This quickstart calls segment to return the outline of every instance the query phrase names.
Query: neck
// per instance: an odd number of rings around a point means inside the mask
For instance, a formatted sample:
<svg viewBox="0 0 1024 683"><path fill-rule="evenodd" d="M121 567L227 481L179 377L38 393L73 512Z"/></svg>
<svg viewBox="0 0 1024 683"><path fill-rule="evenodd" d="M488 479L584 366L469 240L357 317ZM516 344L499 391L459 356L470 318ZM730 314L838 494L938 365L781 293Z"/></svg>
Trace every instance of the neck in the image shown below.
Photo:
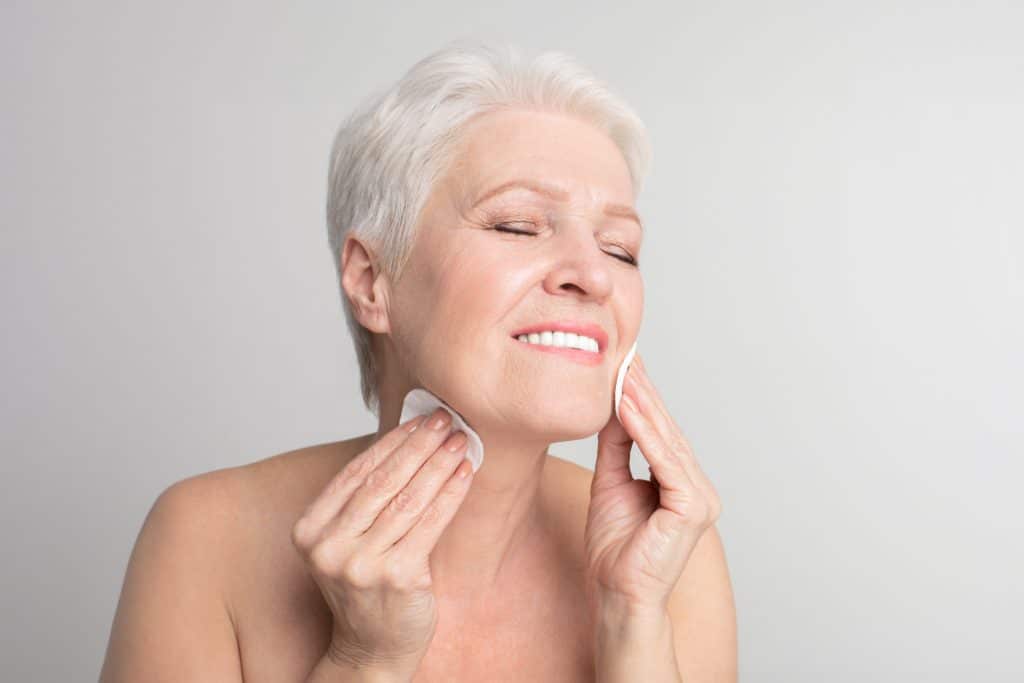
<svg viewBox="0 0 1024 683"><path fill-rule="evenodd" d="M537 554L528 551L543 542L542 483L548 444L524 440L518 435L473 427L484 445L484 463L473 476L469 490L430 554L431 574L438 594L461 602L486 604L492 595L504 585L503 579L528 570L527 563ZM369 436L371 444L399 423L400 405L390 402L381 406L378 432Z"/></svg>

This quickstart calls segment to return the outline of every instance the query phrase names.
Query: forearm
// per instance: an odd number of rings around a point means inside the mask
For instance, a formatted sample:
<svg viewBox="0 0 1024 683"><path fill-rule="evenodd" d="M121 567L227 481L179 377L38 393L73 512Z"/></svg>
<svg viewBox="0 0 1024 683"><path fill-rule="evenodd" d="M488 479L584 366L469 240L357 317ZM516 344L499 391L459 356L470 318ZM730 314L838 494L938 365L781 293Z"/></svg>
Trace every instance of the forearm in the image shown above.
<svg viewBox="0 0 1024 683"><path fill-rule="evenodd" d="M675 652L672 624L667 613L647 615L628 614L625 610L609 607L602 610L597 624L595 661L596 683L613 683L639 681L654 683L682 683Z"/></svg>
<svg viewBox="0 0 1024 683"><path fill-rule="evenodd" d="M408 676L371 667L359 667L338 662L328 656L324 655L307 677L304 683L408 683L412 679Z"/></svg>

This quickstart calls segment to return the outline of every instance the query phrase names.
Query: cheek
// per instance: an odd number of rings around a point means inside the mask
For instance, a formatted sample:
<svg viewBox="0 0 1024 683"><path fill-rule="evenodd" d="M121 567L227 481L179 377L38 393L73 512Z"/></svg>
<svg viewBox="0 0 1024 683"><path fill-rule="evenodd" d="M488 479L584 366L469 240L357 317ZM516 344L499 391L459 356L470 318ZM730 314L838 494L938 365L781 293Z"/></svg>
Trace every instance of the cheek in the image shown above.
<svg viewBox="0 0 1024 683"><path fill-rule="evenodd" d="M636 302L633 308L633 314L635 317L635 324L639 326L642 320L645 303L645 296L643 282L641 277L637 288L637 292L634 296L635 302Z"/></svg>
<svg viewBox="0 0 1024 683"><path fill-rule="evenodd" d="M645 300L643 281L638 275L636 278L626 279L617 284L616 291L612 298L616 301L609 303L613 308L617 335L620 344L626 344L627 349L632 339L643 332L641 328L643 323ZM625 353L625 349L621 349L621 353Z"/></svg>
<svg viewBox="0 0 1024 683"><path fill-rule="evenodd" d="M479 326L485 331L491 328L514 308L517 293L522 292L530 277L530 268L518 266L508 258L508 254L475 242L446 258L443 270L438 273L438 293L444 298L441 311L455 328L465 332Z"/></svg>

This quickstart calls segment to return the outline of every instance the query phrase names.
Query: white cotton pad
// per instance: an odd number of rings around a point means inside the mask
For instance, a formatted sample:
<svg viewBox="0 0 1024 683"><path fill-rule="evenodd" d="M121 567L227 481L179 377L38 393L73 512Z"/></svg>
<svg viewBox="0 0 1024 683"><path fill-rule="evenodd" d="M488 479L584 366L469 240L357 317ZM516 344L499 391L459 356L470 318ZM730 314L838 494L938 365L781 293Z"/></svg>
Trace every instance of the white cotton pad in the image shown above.
<svg viewBox="0 0 1024 683"><path fill-rule="evenodd" d="M625 375L632 360L635 354L637 346L638 338L637 338L627 353L618 370L614 392L614 408L616 416L621 422L619 411L619 406L622 396L622 389Z"/></svg>
<svg viewBox="0 0 1024 683"><path fill-rule="evenodd" d="M463 431L467 437L467 446L466 457L470 460L474 472L478 471L483 461L483 444L476 432L470 428L461 415L450 406L432 393L422 388L417 388L410 391L404 399L399 423L403 423L417 416L430 414L440 407L444 408L452 417L451 433L457 430Z"/></svg>

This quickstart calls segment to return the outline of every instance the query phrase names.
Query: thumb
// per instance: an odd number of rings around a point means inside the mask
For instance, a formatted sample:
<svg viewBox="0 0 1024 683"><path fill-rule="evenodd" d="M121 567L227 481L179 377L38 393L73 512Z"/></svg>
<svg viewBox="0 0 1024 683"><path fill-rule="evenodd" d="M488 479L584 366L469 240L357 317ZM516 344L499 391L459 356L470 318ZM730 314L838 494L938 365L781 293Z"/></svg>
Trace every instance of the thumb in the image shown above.
<svg viewBox="0 0 1024 683"><path fill-rule="evenodd" d="M632 447L634 441L612 410L608 422L598 433L598 442L594 476L592 480L591 493L595 493L600 490L630 482L633 478L630 468L630 455Z"/></svg>

